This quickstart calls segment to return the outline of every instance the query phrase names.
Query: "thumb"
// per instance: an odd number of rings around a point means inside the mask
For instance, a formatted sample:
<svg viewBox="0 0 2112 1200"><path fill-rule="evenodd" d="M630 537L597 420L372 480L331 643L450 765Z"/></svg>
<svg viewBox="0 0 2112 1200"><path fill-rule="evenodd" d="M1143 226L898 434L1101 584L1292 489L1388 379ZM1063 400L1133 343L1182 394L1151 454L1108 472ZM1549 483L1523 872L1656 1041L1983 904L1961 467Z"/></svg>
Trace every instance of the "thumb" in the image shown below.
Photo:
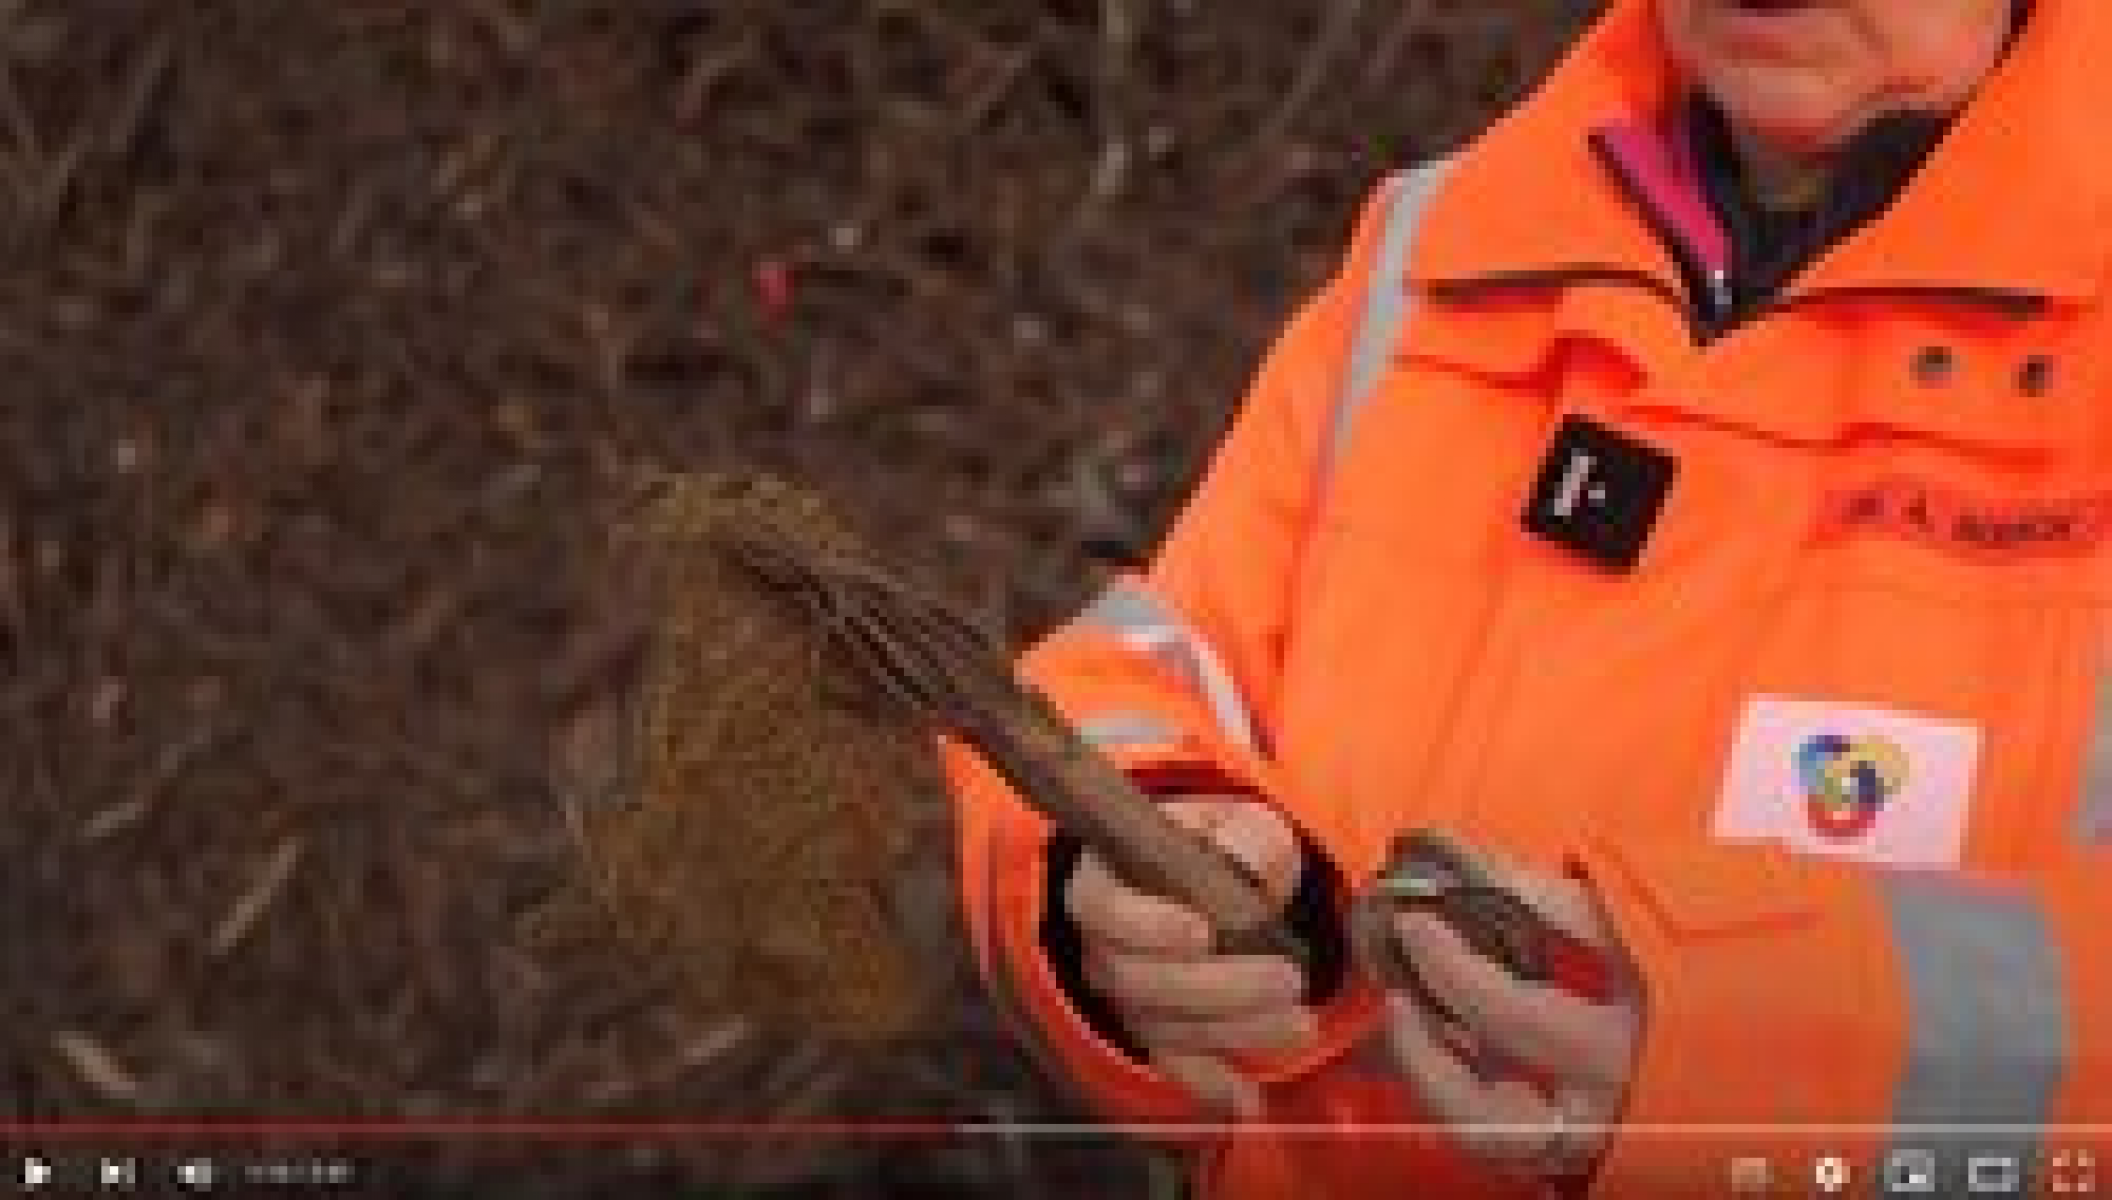
<svg viewBox="0 0 2112 1200"><path fill-rule="evenodd" d="M1298 885L1304 854L1297 834L1287 819L1268 804L1257 800L1228 802L1221 818L1207 832L1211 841L1242 864L1256 877L1269 897L1279 905L1289 902Z"/></svg>

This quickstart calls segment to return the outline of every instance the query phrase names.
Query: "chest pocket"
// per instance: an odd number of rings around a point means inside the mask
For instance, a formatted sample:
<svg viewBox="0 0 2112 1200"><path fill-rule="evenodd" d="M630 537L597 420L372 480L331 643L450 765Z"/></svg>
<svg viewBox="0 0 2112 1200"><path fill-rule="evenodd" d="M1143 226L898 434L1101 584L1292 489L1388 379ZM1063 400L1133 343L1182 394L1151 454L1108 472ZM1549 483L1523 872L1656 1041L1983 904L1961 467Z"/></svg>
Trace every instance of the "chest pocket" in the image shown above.
<svg viewBox="0 0 2112 1200"><path fill-rule="evenodd" d="M2063 852L2100 822L2112 768L2093 794L2084 763L2098 728L2108 609L2107 533L2112 533L2112 475L2092 460L2090 400L2098 391L2079 368L2094 355L2067 355L2071 322L1984 315L1974 330L1907 320L1853 319L1834 424L1813 476L1809 540L1772 612L1764 615L1731 733L1713 819L1719 835L1779 835L1808 851L1907 867L2023 869Z"/></svg>
<svg viewBox="0 0 2112 1200"><path fill-rule="evenodd" d="M1713 822L1719 836L1777 836L1808 851L1905 867L2006 869L2039 862L2067 842L2065 821L2079 792L2083 747L2091 736L2106 614L2100 598L1986 585L1942 591L1874 575L1869 559L1892 556L1897 547L1849 546L1814 552L1801 564L1775 612L1765 615L1735 716Z"/></svg>
<svg viewBox="0 0 2112 1200"><path fill-rule="evenodd" d="M1472 310L1435 302L1419 307L1408 340L1394 351L1328 463L1320 533L1368 543L1376 537L1420 561L1457 566L1486 556L1492 530L1506 524L1541 435L1552 423L1544 380L1558 368L1549 333L1553 321L1544 304L1474 306Z"/></svg>

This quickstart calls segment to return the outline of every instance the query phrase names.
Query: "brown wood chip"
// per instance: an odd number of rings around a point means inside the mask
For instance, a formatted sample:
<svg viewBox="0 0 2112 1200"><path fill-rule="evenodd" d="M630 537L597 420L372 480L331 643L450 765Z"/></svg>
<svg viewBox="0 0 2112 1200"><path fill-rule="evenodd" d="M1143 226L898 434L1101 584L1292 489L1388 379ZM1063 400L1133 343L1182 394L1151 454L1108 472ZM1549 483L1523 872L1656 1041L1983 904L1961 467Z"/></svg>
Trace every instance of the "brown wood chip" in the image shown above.
<svg viewBox="0 0 2112 1200"><path fill-rule="evenodd" d="M252 931L292 877L302 852L302 844L298 838L287 838L280 843L259 871L252 885L237 901L215 929L210 944L212 957L219 958L231 953Z"/></svg>
<svg viewBox="0 0 2112 1200"><path fill-rule="evenodd" d="M105 1098L130 1104L136 1103L144 1097L146 1089L138 1077L122 1065L111 1051L93 1037L76 1031L64 1031L53 1036L51 1045L79 1079Z"/></svg>

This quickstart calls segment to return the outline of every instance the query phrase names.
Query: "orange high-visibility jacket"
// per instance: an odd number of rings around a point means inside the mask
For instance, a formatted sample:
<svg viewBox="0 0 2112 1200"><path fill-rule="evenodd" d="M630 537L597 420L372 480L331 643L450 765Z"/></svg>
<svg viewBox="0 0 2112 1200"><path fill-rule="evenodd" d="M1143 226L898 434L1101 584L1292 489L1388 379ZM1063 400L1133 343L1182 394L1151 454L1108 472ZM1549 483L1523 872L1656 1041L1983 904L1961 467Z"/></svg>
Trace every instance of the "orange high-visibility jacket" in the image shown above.
<svg viewBox="0 0 2112 1200"><path fill-rule="evenodd" d="M1647 0L1622 0L1531 99L1452 161L1393 181L1371 202L1339 275L1298 314L1271 353L1200 489L1145 576L1123 582L1030 654L1026 669L1092 737L1151 784L1242 789L1279 806L1355 885L1368 880L1399 830L1439 824L1530 864L1588 878L1639 962L1648 1013L1638 1069L1597 1195L1719 1194L1733 1154L1884 1156L1929 1123L1995 1123L1993 1147L2054 1154L2057 1123L2112 1122L2112 294L2111 7L2093 0L2040 0L2012 53L1891 208L1822 257L1759 315L1719 339L1702 338L1671 247L1720 256L1675 154L1638 152L1625 179L1591 133L1658 121L1675 99ZM1354 984L1323 1008L1321 1047L1292 1059L1249 1062L1282 1125L1210 1128L1180 1089L1096 1036L1058 984L1038 940L1047 827L978 765L957 754L966 904L985 971L1039 1053L1113 1123L1147 1125L1193 1156L1208 1195L1449 1195L1502 1190L1436 1138L1397 1132L1327 1137L1315 1125L1417 1121L1414 1100L1389 1074L1375 994ZM1677 465L1644 543L1627 569L1526 527L1535 502L1570 517L1608 500L1589 453L1558 461L1560 430L1579 419Z"/></svg>

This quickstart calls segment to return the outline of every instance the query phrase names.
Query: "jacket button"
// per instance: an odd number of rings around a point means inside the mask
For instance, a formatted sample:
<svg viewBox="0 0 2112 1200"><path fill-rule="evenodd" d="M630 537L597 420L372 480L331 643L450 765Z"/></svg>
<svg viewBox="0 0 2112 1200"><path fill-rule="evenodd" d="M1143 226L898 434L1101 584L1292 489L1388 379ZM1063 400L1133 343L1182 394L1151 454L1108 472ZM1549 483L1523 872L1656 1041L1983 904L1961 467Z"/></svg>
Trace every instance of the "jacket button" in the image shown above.
<svg viewBox="0 0 2112 1200"><path fill-rule="evenodd" d="M1927 386L1938 386L1951 381L1957 366L1957 356L1950 348L1938 345L1923 347L1916 353L1911 364L1912 375L1917 382Z"/></svg>
<svg viewBox="0 0 2112 1200"><path fill-rule="evenodd" d="M2045 395L2051 388L2055 378L2056 362L2050 354L2035 354L2026 359L2019 370L2018 387L2026 396L2037 397Z"/></svg>

